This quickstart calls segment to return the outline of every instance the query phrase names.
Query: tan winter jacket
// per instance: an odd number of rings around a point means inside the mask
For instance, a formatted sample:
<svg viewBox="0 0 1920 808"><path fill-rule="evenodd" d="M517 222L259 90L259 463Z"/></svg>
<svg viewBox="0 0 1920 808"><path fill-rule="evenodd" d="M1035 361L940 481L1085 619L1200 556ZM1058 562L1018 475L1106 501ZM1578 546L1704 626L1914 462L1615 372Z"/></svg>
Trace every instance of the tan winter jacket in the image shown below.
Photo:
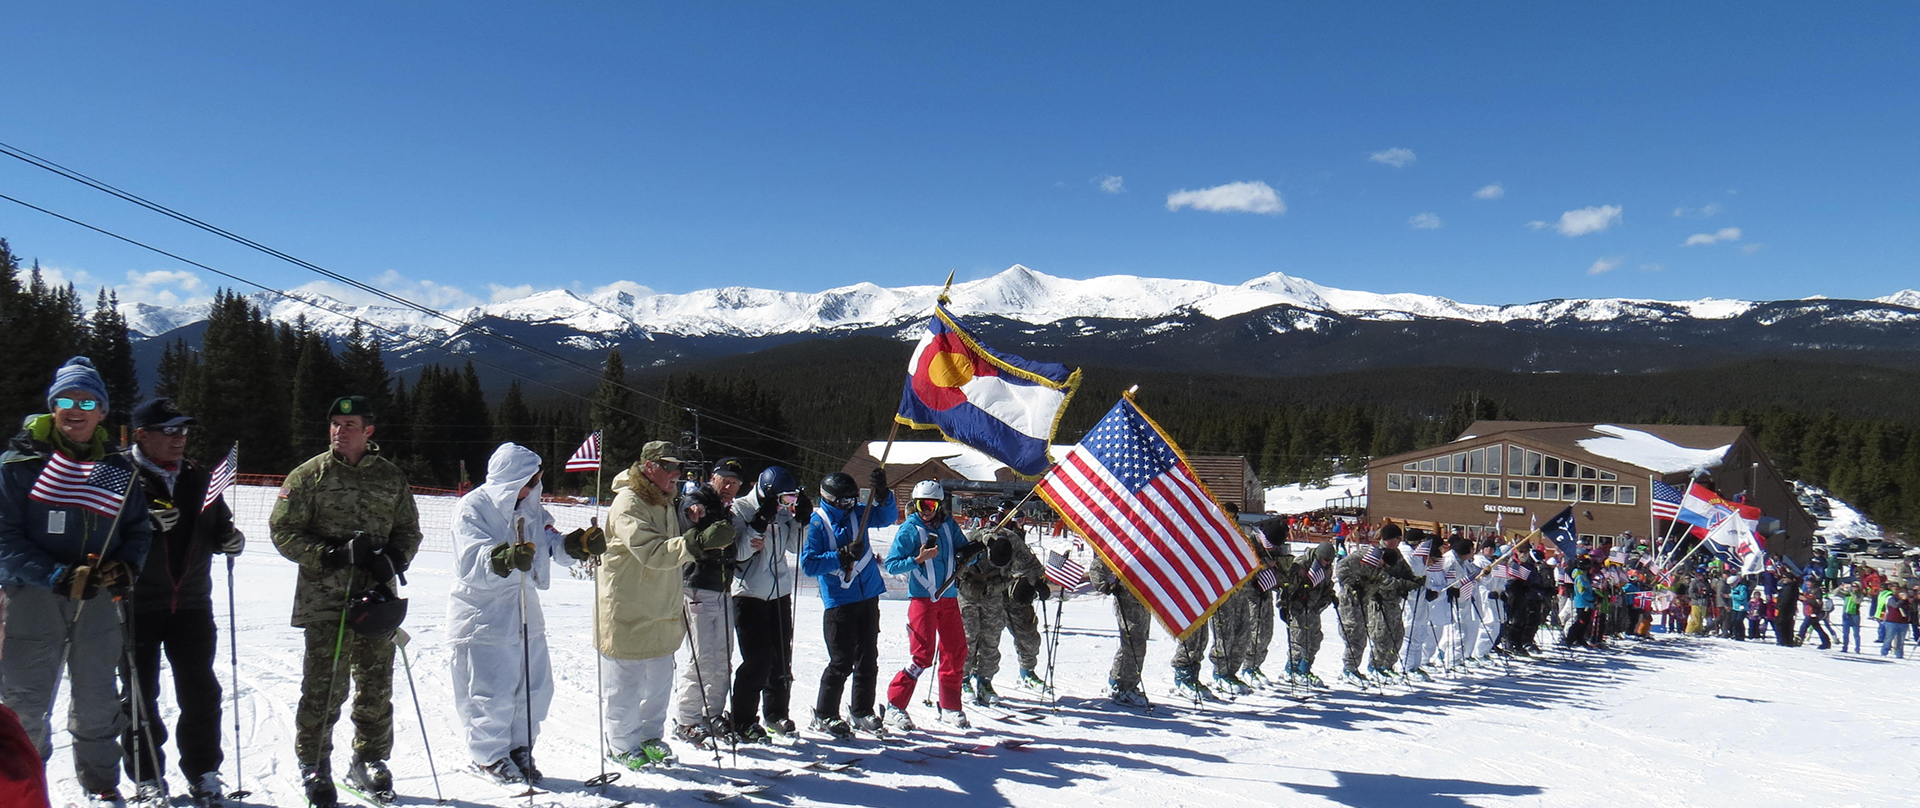
<svg viewBox="0 0 1920 808"><path fill-rule="evenodd" d="M673 498L631 467L617 475L613 486L616 493L611 505L597 606L599 625L596 646L600 653L612 659L639 660L672 655L683 641L681 576L682 565L694 560L682 535Z"/></svg>

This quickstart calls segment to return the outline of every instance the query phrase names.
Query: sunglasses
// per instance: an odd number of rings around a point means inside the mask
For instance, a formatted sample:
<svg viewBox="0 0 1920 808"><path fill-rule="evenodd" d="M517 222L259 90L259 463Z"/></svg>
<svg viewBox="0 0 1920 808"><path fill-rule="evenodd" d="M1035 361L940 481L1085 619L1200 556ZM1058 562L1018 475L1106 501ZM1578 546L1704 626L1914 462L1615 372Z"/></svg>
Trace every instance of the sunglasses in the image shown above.
<svg viewBox="0 0 1920 808"><path fill-rule="evenodd" d="M79 409L83 411L93 411L99 408L101 402L91 399L78 401L67 397L60 397L53 400L56 409Z"/></svg>
<svg viewBox="0 0 1920 808"><path fill-rule="evenodd" d="M169 437L179 437L188 435L190 427L183 425L178 425L174 426L168 426L144 428L141 431L160 434Z"/></svg>

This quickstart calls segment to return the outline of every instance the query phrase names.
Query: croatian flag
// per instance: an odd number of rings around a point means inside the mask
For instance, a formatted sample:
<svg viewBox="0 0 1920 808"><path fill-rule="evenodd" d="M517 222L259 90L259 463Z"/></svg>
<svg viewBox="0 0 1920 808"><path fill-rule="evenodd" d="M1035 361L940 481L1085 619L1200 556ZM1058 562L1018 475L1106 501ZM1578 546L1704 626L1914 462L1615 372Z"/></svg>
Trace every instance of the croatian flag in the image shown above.
<svg viewBox="0 0 1920 808"><path fill-rule="evenodd" d="M567 461L562 469L566 472L598 471L601 467L601 433L597 431L589 436L571 457Z"/></svg>
<svg viewBox="0 0 1920 808"><path fill-rule="evenodd" d="M1680 511L1683 495L1679 489L1658 480L1652 480L1651 485L1651 506L1653 516L1657 519L1676 520Z"/></svg>
<svg viewBox="0 0 1920 808"><path fill-rule="evenodd" d="M1676 517L1680 521L1702 528L1711 528L1717 516L1718 504L1723 501L1715 492L1697 483L1692 483L1682 499Z"/></svg>
<svg viewBox="0 0 1920 808"><path fill-rule="evenodd" d="M896 422L918 429L937 429L946 439L974 448L1029 478L1044 474L1052 463L1047 452L1060 416L1080 382L1080 372L1058 364L1035 362L992 351L972 338L941 305L936 305L926 333L912 354Z"/></svg>
<svg viewBox="0 0 1920 808"><path fill-rule="evenodd" d="M1184 456L1159 427L1138 410L1130 398L1124 396L1040 482L1036 490L1077 534L1087 538L1118 576L1176 638L1188 636L1237 587L1252 578L1259 563L1252 546L1200 482Z"/></svg>

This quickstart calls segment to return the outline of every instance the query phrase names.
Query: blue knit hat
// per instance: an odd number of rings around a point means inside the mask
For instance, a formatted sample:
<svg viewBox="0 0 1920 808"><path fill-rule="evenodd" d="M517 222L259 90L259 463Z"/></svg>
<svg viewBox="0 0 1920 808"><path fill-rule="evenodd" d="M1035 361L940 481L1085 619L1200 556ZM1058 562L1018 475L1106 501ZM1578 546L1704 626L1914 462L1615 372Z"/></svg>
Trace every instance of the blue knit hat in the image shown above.
<svg viewBox="0 0 1920 808"><path fill-rule="evenodd" d="M49 412L54 409L53 401L61 392L76 391L92 394L100 403L103 409L111 408L104 382L90 358L83 356L74 356L55 372L52 383L46 391Z"/></svg>

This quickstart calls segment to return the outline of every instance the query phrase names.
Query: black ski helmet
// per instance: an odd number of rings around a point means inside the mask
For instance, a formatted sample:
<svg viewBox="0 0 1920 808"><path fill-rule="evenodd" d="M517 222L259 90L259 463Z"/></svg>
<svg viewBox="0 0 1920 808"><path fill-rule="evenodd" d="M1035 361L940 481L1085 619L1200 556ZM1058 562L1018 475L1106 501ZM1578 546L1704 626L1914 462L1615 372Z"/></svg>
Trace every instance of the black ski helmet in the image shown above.
<svg viewBox="0 0 1920 808"><path fill-rule="evenodd" d="M384 636L392 632L400 626L407 614L407 600L395 596L384 587L374 587L354 593L350 598L346 621L349 627L362 635L374 637Z"/></svg>
<svg viewBox="0 0 1920 808"><path fill-rule="evenodd" d="M849 503L857 499L859 492L858 484L854 480L852 476L844 472L834 472L829 474L823 479L820 490L823 498L831 502L836 500Z"/></svg>

